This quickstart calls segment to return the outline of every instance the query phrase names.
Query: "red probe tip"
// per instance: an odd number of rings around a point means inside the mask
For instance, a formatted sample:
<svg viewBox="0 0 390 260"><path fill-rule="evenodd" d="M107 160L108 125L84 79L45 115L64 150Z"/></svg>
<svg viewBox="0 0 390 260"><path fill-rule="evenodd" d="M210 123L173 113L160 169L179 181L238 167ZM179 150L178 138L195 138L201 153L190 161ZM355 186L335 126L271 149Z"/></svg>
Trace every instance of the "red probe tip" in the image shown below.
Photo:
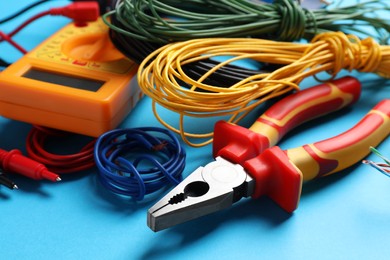
<svg viewBox="0 0 390 260"><path fill-rule="evenodd" d="M44 165L25 156L18 150L14 149L8 152L4 150L0 149L0 166L6 171L12 173L20 174L33 179L37 180L46 179L51 181L56 182L61 180L58 174L56 174L48 170Z"/></svg>
<svg viewBox="0 0 390 260"><path fill-rule="evenodd" d="M62 179L58 175L50 171L45 168L45 169L42 170L40 176L41 174L41 178L49 180L55 182L59 181Z"/></svg>

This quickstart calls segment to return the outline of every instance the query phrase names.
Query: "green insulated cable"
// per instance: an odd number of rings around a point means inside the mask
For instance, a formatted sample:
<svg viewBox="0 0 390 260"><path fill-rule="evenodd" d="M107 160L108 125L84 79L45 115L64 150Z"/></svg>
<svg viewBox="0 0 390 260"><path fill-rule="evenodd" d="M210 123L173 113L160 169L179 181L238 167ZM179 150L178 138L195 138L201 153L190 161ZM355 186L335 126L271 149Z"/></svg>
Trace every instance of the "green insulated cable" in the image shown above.
<svg viewBox="0 0 390 260"><path fill-rule="evenodd" d="M377 12L385 12L389 14L381 17L389 17L390 5L388 0L379 0L357 1L356 5L330 7L314 10L308 10L301 7L296 0L276 0L271 4L267 4L254 0L188 0L184 1L170 0L117 0L115 9L105 14L103 18L114 33L120 34L125 37L143 42L162 44L196 38L227 37L244 37L269 38L286 41L291 41L304 38L311 39L315 34L327 31L341 31L358 35L370 36L378 40L382 44L388 44L388 37L390 30L390 21L379 18L375 16Z"/></svg>

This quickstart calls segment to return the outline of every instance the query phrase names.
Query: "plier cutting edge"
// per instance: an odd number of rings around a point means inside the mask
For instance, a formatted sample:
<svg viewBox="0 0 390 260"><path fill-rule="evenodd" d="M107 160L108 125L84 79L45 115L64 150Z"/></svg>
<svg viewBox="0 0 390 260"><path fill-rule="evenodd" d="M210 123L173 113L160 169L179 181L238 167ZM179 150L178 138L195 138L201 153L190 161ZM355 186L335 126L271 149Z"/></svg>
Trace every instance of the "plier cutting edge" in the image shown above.
<svg viewBox="0 0 390 260"><path fill-rule="evenodd" d="M370 146L376 146L390 134L390 99L383 100L367 113L357 125L345 132L332 138L284 151L275 145L286 133L295 127L307 121L340 109L354 103L359 99L361 88L360 83L357 79L347 76L294 93L275 103L248 129L240 126L222 121L217 122L214 129L213 154L215 160L203 167L198 168L153 206L148 210L147 224L153 231L157 231L221 210L227 208L244 197L257 198L265 194L288 212L292 212L297 208L300 197L303 182L340 171L358 162L370 152Z"/></svg>

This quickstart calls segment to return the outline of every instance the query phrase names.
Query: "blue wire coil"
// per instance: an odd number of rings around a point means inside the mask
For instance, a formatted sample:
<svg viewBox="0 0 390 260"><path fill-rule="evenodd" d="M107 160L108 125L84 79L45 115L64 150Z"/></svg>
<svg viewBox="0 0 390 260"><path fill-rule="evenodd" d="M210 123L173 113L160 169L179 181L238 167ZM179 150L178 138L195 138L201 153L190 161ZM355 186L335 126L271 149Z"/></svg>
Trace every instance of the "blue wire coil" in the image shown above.
<svg viewBox="0 0 390 260"><path fill-rule="evenodd" d="M94 150L94 157L98 170L99 180L104 187L117 194L129 196L138 201L143 199L145 195L153 193L171 184L176 185L182 180L182 174L185 164L186 153L173 133L169 130L156 127L142 127L138 128L118 129L104 133L97 139Z"/></svg>

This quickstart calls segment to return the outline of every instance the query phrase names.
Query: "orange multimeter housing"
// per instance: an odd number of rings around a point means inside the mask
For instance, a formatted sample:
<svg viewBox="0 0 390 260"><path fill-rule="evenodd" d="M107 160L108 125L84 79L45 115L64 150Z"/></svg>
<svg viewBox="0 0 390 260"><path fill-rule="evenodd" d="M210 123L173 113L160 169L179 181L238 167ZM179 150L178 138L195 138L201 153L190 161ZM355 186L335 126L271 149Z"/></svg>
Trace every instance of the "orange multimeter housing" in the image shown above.
<svg viewBox="0 0 390 260"><path fill-rule="evenodd" d="M139 101L142 95L135 78L138 65L124 57L111 43L108 36L108 28L101 19L91 23L84 27L77 27L73 24L67 25L26 55L0 73L0 115L15 120L95 137L116 127Z"/></svg>

